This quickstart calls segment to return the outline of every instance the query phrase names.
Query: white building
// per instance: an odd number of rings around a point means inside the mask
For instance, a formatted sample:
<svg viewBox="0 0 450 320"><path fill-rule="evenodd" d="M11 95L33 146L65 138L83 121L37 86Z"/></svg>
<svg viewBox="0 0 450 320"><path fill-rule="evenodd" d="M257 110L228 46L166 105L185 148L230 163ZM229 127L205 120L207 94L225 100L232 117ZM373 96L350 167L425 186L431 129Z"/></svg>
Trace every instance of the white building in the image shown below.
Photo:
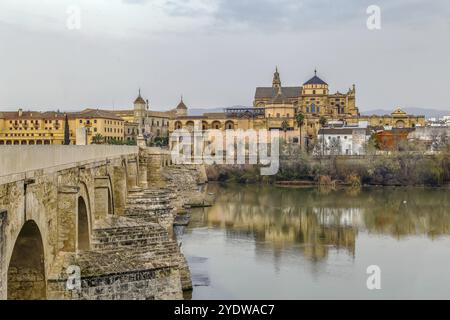
<svg viewBox="0 0 450 320"><path fill-rule="evenodd" d="M358 125L346 125L339 127L327 127L320 129L318 134L320 149L315 153L327 155L333 154L338 155L363 155L365 152L365 145L370 138L371 134L366 121L360 121ZM322 145L322 141L326 142Z"/></svg>

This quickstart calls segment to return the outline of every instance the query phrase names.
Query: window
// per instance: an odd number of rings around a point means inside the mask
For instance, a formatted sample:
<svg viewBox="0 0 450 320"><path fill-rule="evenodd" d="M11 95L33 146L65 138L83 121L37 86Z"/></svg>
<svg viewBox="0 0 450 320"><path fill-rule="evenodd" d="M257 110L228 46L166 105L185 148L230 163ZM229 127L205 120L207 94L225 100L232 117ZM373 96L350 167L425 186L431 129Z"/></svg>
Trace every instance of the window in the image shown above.
<svg viewBox="0 0 450 320"><path fill-rule="evenodd" d="M97 120L94 120L94 123L97 123Z"/></svg>
<svg viewBox="0 0 450 320"><path fill-rule="evenodd" d="M280 113L277 113L277 117L279 118L280 117Z"/></svg>
<svg viewBox="0 0 450 320"><path fill-rule="evenodd" d="M316 94L316 90L313 90L313 94L315 95Z"/></svg>
<svg viewBox="0 0 450 320"><path fill-rule="evenodd" d="M80 118L79 123L81 124L83 122ZM47 123L47 121L44 122Z"/></svg>

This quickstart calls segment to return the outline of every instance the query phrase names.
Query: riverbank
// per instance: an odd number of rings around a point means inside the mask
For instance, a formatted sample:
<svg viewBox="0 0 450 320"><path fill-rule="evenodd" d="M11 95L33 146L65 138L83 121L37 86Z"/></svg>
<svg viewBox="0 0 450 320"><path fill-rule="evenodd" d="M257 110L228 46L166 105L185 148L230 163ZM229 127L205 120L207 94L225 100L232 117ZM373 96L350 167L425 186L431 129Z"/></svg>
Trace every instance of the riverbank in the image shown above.
<svg viewBox="0 0 450 320"><path fill-rule="evenodd" d="M370 185L393 186L417 186L444 187L450 185L450 151L437 154L429 155L412 152L399 152L386 155L371 155L355 157L333 156L318 158L303 153L280 157L279 168L277 174L270 176L260 176L260 165L212 165L206 166L206 173L209 181L287 185L295 186L312 185L346 185L353 186Z"/></svg>

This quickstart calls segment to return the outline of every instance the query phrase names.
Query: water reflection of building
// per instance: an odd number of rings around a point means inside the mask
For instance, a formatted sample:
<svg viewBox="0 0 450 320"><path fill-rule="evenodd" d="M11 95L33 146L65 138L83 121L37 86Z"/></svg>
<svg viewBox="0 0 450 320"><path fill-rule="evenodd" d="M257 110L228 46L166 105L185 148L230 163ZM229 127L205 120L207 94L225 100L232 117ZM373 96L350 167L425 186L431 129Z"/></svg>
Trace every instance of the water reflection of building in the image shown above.
<svg viewBox="0 0 450 320"><path fill-rule="evenodd" d="M325 195L310 189L292 189L250 186L233 186L232 188L220 189L215 205L207 210L204 218L207 225L226 229L227 238L240 238L256 240L256 250L266 250L269 246L275 253L284 250L300 250L304 256L313 261L325 260L331 250L344 250L349 256L354 256L357 235L360 230L375 235L388 235L398 239L413 235L425 235L432 239L450 234L450 213L448 209L450 202L450 196L443 190L376 189L348 197L344 191L336 191Z"/></svg>
<svg viewBox="0 0 450 320"><path fill-rule="evenodd" d="M349 221L350 214L344 209L335 209L325 208L325 211L319 212L318 208L291 206L287 202L285 207L271 207L257 201L253 202L243 201L231 201L225 196L221 196L213 207L208 210L207 222L211 226L221 226L227 230L227 237L234 238L255 239L258 246L270 246L275 250L296 247L308 258L315 261L321 260L327 256L330 249L345 249L349 255L354 255L357 230ZM325 218L326 214L331 214L334 218ZM227 194L233 198L240 195Z"/></svg>

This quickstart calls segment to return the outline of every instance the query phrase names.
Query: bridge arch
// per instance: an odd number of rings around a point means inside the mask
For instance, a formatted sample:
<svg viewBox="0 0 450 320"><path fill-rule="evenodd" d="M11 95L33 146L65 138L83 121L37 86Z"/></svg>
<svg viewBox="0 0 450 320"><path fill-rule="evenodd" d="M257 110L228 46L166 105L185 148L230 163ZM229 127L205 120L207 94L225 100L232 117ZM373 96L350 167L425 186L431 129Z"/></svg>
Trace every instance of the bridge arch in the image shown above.
<svg viewBox="0 0 450 320"><path fill-rule="evenodd" d="M28 220L23 226L15 242L7 272L7 299L14 300L41 300L47 298L46 278L45 269L45 255L43 242L41 233L38 226L34 220Z"/></svg>
<svg viewBox="0 0 450 320"><path fill-rule="evenodd" d="M88 190L86 184L82 182L80 185L80 190L77 201L77 250L84 251L90 249L91 222L92 220L91 216L90 199Z"/></svg>

